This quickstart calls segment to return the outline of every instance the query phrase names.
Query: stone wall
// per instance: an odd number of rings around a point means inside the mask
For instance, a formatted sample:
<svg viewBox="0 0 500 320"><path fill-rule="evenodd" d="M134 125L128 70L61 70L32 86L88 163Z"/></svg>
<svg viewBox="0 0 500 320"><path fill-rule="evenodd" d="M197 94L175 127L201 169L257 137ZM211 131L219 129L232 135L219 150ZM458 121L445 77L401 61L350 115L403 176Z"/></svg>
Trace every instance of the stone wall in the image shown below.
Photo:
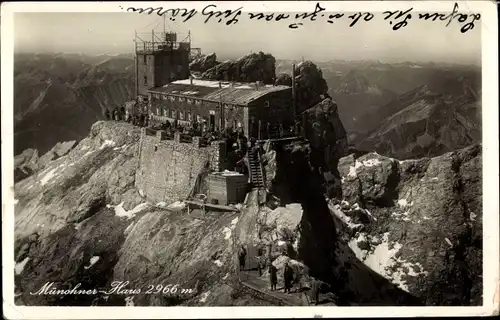
<svg viewBox="0 0 500 320"><path fill-rule="evenodd" d="M136 174L136 186L144 195L148 200L157 203L161 201L170 202L186 199L191 192L196 182L197 177L207 165L214 171L225 170L225 143L217 141L208 146L204 147L200 146L199 137L193 137L193 141L189 143L180 142L180 134L176 133L173 140L167 140L163 131L158 131L156 136L145 135L145 128L143 128L141 134L139 167Z"/></svg>

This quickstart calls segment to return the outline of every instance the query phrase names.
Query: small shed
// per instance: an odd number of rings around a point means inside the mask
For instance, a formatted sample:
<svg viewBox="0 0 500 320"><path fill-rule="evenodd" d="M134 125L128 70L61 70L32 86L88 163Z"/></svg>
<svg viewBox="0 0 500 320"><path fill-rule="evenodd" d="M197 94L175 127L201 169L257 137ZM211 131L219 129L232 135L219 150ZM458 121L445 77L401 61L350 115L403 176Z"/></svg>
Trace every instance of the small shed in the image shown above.
<svg viewBox="0 0 500 320"><path fill-rule="evenodd" d="M240 203L244 202L245 197L247 193L249 185L248 182L248 176L237 172L225 170L226 171L212 173L208 175L207 180L208 190L207 195L209 203L224 205Z"/></svg>

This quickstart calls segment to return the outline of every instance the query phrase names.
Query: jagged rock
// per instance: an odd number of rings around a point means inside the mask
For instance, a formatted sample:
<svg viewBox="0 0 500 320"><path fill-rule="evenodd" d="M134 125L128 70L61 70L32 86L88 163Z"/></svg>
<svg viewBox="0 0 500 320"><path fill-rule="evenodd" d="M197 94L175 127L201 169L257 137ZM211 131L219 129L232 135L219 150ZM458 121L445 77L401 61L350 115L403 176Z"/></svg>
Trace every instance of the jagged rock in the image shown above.
<svg viewBox="0 0 500 320"><path fill-rule="evenodd" d="M296 100L297 98L297 110L300 112L307 109L313 105L317 104L328 96L328 86L320 68L310 61L305 61L298 64L295 77L297 89Z"/></svg>
<svg viewBox="0 0 500 320"><path fill-rule="evenodd" d="M201 75L201 79L225 81L246 82L252 82L261 81L266 84L273 84L275 80L275 65L276 59L270 54L260 53L253 53L242 57L236 60L228 60L220 63L206 71Z"/></svg>
<svg viewBox="0 0 500 320"><path fill-rule="evenodd" d="M275 84L277 85L281 85L292 86L292 77L289 75L285 73L281 73L276 79Z"/></svg>
<svg viewBox="0 0 500 320"><path fill-rule="evenodd" d="M348 149L347 136L345 130L338 114L336 103L330 98L326 98L315 106L303 112L303 126L304 132L310 143L311 153L311 161L316 168L321 168L327 185L327 189L326 193L331 197L339 194L340 190L340 178L337 171L337 164L340 158L346 155Z"/></svg>
<svg viewBox="0 0 500 320"><path fill-rule="evenodd" d="M349 246L362 263L427 305L479 305L482 300L482 262L481 145L476 145L434 158L400 161L373 153L364 155L356 159L352 155L341 159L339 167L343 180L344 203L350 203L351 210L338 207L332 209L344 226L354 222L349 216L353 211L366 213L370 219L363 231L347 236ZM376 263L383 255L385 262L381 265ZM344 255L349 250L343 249Z"/></svg>
<svg viewBox="0 0 500 320"><path fill-rule="evenodd" d="M215 53L212 53L207 55L203 55L193 60L189 65L190 72L191 71L200 72L204 72L216 66L219 62Z"/></svg>
<svg viewBox="0 0 500 320"><path fill-rule="evenodd" d="M54 160L65 155L76 145L76 141L69 141L65 142L59 142L50 150L40 157L38 155L38 151L35 149L28 149L24 150L21 154L15 157L14 168L14 172L15 182L17 182L28 177L32 175L36 172L43 169L49 162Z"/></svg>

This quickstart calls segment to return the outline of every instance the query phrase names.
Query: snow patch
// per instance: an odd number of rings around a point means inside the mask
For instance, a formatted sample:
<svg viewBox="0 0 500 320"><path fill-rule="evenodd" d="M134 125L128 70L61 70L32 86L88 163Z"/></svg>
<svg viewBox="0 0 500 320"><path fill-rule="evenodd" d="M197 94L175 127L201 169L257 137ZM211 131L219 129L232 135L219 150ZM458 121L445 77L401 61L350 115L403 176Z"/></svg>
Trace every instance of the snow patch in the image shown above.
<svg viewBox="0 0 500 320"><path fill-rule="evenodd" d="M350 166L348 176L351 177L356 177L357 175L357 171L355 171L361 167L362 167L362 163L356 160L354 166Z"/></svg>
<svg viewBox="0 0 500 320"><path fill-rule="evenodd" d="M381 162L377 159L368 159L370 160L366 160L362 162L362 165L368 167L372 167L380 164Z"/></svg>
<svg viewBox="0 0 500 320"><path fill-rule="evenodd" d="M168 205L166 202L162 201L158 203L157 202L156 206L162 208L166 208Z"/></svg>
<svg viewBox="0 0 500 320"><path fill-rule="evenodd" d="M99 256L94 256L92 257L91 257L90 261L90 265L86 266L84 266L85 269L89 269L90 268L101 259L100 258Z"/></svg>
<svg viewBox="0 0 500 320"><path fill-rule="evenodd" d="M231 222L231 228L232 228L234 229L238 221L238 217L234 218Z"/></svg>
<svg viewBox="0 0 500 320"><path fill-rule="evenodd" d="M43 178L40 179L40 182L42 186L46 184L53 178L56 176L55 174L57 170L57 168L55 168L51 170L44 175Z"/></svg>
<svg viewBox="0 0 500 320"><path fill-rule="evenodd" d="M100 145L99 150L102 150L107 147L113 147L117 144L112 140L105 140L101 146Z"/></svg>
<svg viewBox="0 0 500 320"><path fill-rule="evenodd" d="M409 221L410 221L409 215L409 211L407 211L400 213L394 212L393 211L392 216L396 218L396 220Z"/></svg>
<svg viewBox="0 0 500 320"><path fill-rule="evenodd" d="M374 248L373 252L369 253L359 248L357 243L361 241L367 241L366 235L361 234L356 238L351 240L348 244L358 258L364 262L364 264L374 271L387 278L391 278L390 269L396 262L395 254L401 249L402 245L396 242L390 243L388 239L389 233L383 233L382 242Z"/></svg>
<svg viewBox="0 0 500 320"><path fill-rule="evenodd" d="M399 199L397 203L398 203L398 205L402 207L411 206L413 205L413 202L408 203L406 199L404 197L403 199Z"/></svg>
<svg viewBox="0 0 500 320"><path fill-rule="evenodd" d="M227 274L221 279L224 280L228 278L230 274L229 273L225 273Z"/></svg>
<svg viewBox="0 0 500 320"><path fill-rule="evenodd" d="M214 261L214 265L215 263L218 267L222 267L223 265L223 263L219 260L218 259Z"/></svg>
<svg viewBox="0 0 500 320"><path fill-rule="evenodd" d="M202 293L199 301L200 302L206 302L207 299L210 294L210 291L209 291Z"/></svg>
<svg viewBox="0 0 500 320"><path fill-rule="evenodd" d="M16 263L15 268L15 273L16 275L20 275L23 271L25 267L25 266L30 259L31 258L27 257L25 259L18 263Z"/></svg>
<svg viewBox="0 0 500 320"><path fill-rule="evenodd" d="M80 149L83 151L90 149L90 147L88 146L84 146Z"/></svg>
<svg viewBox="0 0 500 320"><path fill-rule="evenodd" d="M136 213L137 213L145 209L149 206L147 203L141 203L131 210L128 211L123 208L123 202L118 205L114 207L115 213L116 216L121 217L126 217L129 219L134 218Z"/></svg>
<svg viewBox="0 0 500 320"><path fill-rule="evenodd" d="M226 240L230 239L232 232L232 230L230 228L226 227L223 229L224 239Z"/></svg>

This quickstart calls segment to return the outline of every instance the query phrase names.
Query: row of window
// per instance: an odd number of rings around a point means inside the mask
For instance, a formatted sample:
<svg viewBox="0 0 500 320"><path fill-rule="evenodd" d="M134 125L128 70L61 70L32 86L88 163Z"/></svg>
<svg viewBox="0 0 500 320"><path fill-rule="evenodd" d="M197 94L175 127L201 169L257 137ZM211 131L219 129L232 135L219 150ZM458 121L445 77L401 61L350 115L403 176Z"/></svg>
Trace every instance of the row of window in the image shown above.
<svg viewBox="0 0 500 320"><path fill-rule="evenodd" d="M201 105L203 100L190 98L181 97L169 96L156 93L157 94L152 94L152 99L155 100L160 100L176 102L175 101L181 102L185 102L189 104Z"/></svg>
<svg viewBox="0 0 500 320"><path fill-rule="evenodd" d="M190 112L179 111L172 109L167 109L159 107L157 107L156 110L156 115L160 116L164 116L185 121L194 121L195 118L197 123L198 122L202 122L200 121L202 120L200 115L194 115Z"/></svg>
<svg viewBox="0 0 500 320"><path fill-rule="evenodd" d="M191 112L178 111L173 109L167 109L159 107L157 107L156 110L156 115L159 116L170 117L168 118L176 119L184 121L192 121L196 120L196 122L200 123L204 122L201 116L196 114L192 114ZM229 120L227 119L226 118L226 123L227 125L231 125L236 128L238 128L242 127L242 126L241 122L234 120L232 124L229 124Z"/></svg>

